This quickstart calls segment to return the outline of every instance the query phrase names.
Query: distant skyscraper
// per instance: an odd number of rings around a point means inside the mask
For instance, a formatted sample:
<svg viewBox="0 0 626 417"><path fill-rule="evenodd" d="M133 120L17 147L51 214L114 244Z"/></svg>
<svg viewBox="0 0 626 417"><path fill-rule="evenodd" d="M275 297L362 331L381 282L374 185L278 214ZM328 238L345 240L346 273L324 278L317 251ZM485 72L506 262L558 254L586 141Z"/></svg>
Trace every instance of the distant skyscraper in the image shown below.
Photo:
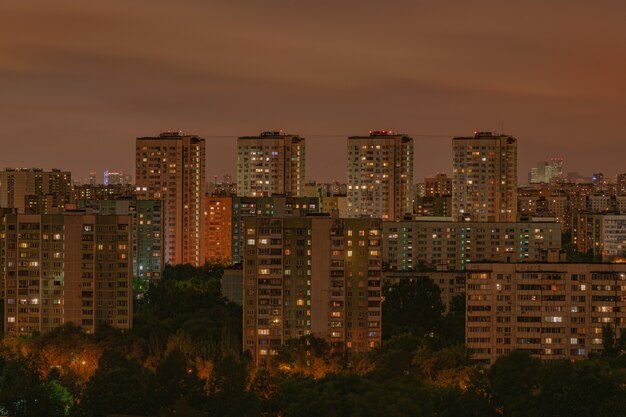
<svg viewBox="0 0 626 417"><path fill-rule="evenodd" d="M474 221L515 221L517 216L517 139L511 136L494 134L490 132L477 132L471 137L453 137L453 216L458 220L470 219Z"/></svg>
<svg viewBox="0 0 626 417"><path fill-rule="evenodd" d="M555 179L561 177L563 174L563 159L554 157L549 161L544 161L538 162L536 167L531 168L529 175L529 183L533 184L542 183L551 183Z"/></svg>
<svg viewBox="0 0 626 417"><path fill-rule="evenodd" d="M386 220L400 220L407 213L411 213L413 181L413 139L407 135L395 133L391 131L372 131L369 136L356 136L348 138L348 188L347 192L348 202L348 217L355 217L369 216Z"/></svg>
<svg viewBox="0 0 626 417"><path fill-rule="evenodd" d="M159 199L164 201L164 244L165 262L169 264L181 264L188 263L198 266L204 264L204 196L205 174L205 140L197 136L185 135L181 132L165 132L156 137L139 137L136 142L136 191L138 199Z"/></svg>
<svg viewBox="0 0 626 417"><path fill-rule="evenodd" d="M63 207L72 200L72 181L70 172L54 169L50 171L45 171L41 169L6 169L0 172L0 207L7 208L16 208L19 213L41 214L46 213L53 207Z"/></svg>
<svg viewBox="0 0 626 417"><path fill-rule="evenodd" d="M593 173L592 178L592 182L595 184L601 184L605 183L605 177L603 173Z"/></svg>
<svg viewBox="0 0 626 417"><path fill-rule="evenodd" d="M121 172L110 171L106 170L103 175L104 181L104 186L115 185L126 185L132 183L132 175L127 175Z"/></svg>
<svg viewBox="0 0 626 417"><path fill-rule="evenodd" d="M257 136L238 137L237 188L237 195L244 197L270 196L276 194L294 196L300 196L305 182L305 139L296 135L288 135L279 130L275 132L264 132Z"/></svg>

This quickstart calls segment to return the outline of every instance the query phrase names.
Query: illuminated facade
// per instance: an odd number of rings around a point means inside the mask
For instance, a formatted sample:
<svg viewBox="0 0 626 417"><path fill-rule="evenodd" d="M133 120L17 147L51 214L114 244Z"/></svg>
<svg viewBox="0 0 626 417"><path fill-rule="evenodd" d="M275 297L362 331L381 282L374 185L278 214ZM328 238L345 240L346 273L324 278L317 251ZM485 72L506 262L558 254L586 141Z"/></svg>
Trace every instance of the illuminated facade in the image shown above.
<svg viewBox="0 0 626 417"><path fill-rule="evenodd" d="M232 257L232 230L233 232L232 220L233 216L232 197L217 197L207 196L205 204L205 259L208 261L221 261L229 263Z"/></svg>
<svg viewBox="0 0 626 417"><path fill-rule="evenodd" d="M6 335L30 335L36 332L45 333L65 323L73 323L88 333L96 332L98 324L105 323L118 329L129 329L132 325L132 241L131 220L130 216L100 215L87 214L83 211L68 212L61 214L29 215L23 214L8 214L4 216L2 232L4 283L4 327Z"/></svg>
<svg viewBox="0 0 626 417"><path fill-rule="evenodd" d="M271 197L234 197L232 201L232 263L236 264L242 262L244 254L245 230L245 219L251 217L265 218L272 217L289 217L319 213L320 211L319 199L316 197L302 197L282 196L276 195Z"/></svg>
<svg viewBox="0 0 626 417"><path fill-rule="evenodd" d="M197 266L203 265L205 252L204 245L205 159L205 140L197 136L185 135L179 132L165 132L156 137L142 137L136 139L136 195L139 200L162 200L164 207L163 235L165 263L174 265L187 263Z"/></svg>
<svg viewBox="0 0 626 417"><path fill-rule="evenodd" d="M372 131L369 136L359 136L349 137L347 142L348 150L348 161L347 168L348 172L347 207L348 217L356 218L365 216L387 220L401 220L405 214L412 212L413 168L413 139L403 134L396 134L390 131Z"/></svg>
<svg viewBox="0 0 626 417"><path fill-rule="evenodd" d="M113 200L80 200L76 201L77 208L82 210L86 209L91 210L96 214L130 216L132 221L133 267L134 278L144 281L159 280L164 266L163 255L163 200L138 200L134 198L122 198Z"/></svg>
<svg viewBox="0 0 626 417"><path fill-rule="evenodd" d="M246 240L244 266L244 351L249 351L257 364L263 364L272 356L277 354L286 340L311 334L326 339L335 351L356 352L365 351L381 345L381 222L375 219L333 219L329 217L293 217L295 218L246 219Z"/></svg>
<svg viewBox="0 0 626 417"><path fill-rule="evenodd" d="M456 137L452 139L453 151L453 189L452 210L455 220L487 221L494 222L506 221L511 222L517 220L517 139L511 136L494 134L490 132L477 132L471 137Z"/></svg>
<svg viewBox="0 0 626 417"><path fill-rule="evenodd" d="M416 221L383 222L383 259L388 270L417 270L423 266L449 270L461 270L471 263L483 261L512 262L536 262L546 260L549 252L561 250L561 239L562 225L551 221L515 222L455 222L448 220L433 218L429 221L424 218Z"/></svg>
<svg viewBox="0 0 626 417"><path fill-rule="evenodd" d="M306 152L305 139L299 136L285 134L281 131L274 132L264 132L257 136L238 137L237 184L237 196L244 197L256 197L278 195L298 196L303 195L305 180L305 160Z"/></svg>
<svg viewBox="0 0 626 417"><path fill-rule="evenodd" d="M602 349L602 327L609 325L614 326L618 340L626 324L626 299L623 295L626 291L626 264L584 264L562 263L514 264L502 263L498 264L475 264L468 267L466 282L467 305L466 310L466 344L473 359L479 363L492 364L499 356L508 354L513 350L524 350L543 360L564 359L575 360L585 358L591 353L600 353Z"/></svg>

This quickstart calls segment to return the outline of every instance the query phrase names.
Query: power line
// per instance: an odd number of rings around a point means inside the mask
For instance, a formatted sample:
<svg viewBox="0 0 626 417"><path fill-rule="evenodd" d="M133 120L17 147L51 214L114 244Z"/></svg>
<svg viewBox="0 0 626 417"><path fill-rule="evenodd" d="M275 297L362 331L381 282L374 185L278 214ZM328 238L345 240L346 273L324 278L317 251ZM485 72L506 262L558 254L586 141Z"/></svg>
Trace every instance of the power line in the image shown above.
<svg viewBox="0 0 626 417"><path fill-rule="evenodd" d="M298 135L306 138L311 137L342 137L347 138L351 136L360 136L355 134L335 133L298 133ZM459 135L447 134L414 133L398 132L398 134L402 134L414 137L441 138L445 138L450 139ZM235 139L243 135L239 134L214 135L212 134L199 135L204 138L229 139Z"/></svg>

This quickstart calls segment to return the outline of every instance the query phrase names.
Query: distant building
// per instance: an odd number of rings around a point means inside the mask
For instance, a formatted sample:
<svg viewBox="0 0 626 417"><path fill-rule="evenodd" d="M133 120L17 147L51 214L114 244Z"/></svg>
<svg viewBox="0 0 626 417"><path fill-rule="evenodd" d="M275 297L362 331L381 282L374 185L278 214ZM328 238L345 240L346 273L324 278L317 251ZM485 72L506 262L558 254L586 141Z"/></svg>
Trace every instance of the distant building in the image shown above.
<svg viewBox="0 0 626 417"><path fill-rule="evenodd" d="M113 200L123 198L133 198L135 194L134 186L131 184L116 184L108 185L98 184L94 185L88 184L75 184L73 188L72 197L73 202L81 200Z"/></svg>
<svg viewBox="0 0 626 417"><path fill-rule="evenodd" d="M495 134L491 132L476 132L472 137L456 137L452 139L453 151L453 217L457 220L467 220L489 222L517 221L517 139L511 136Z"/></svg>
<svg viewBox="0 0 626 417"><path fill-rule="evenodd" d="M621 337L626 321L626 299L623 295L626 290L626 264L540 263L515 264L511 263L477 263L468 266L466 285L466 344L472 358L478 363L493 364L497 358L514 350L523 350L542 360L568 359L573 360L586 358L591 353L599 354L602 350L602 328L608 325L615 326L617 339Z"/></svg>
<svg viewBox="0 0 626 417"><path fill-rule="evenodd" d="M563 176L563 158L550 158L550 161L544 161L538 162L536 167L531 168L529 175L529 183L533 184L538 183L550 183L554 180Z"/></svg>
<svg viewBox="0 0 626 417"><path fill-rule="evenodd" d="M622 196L626 196L626 173L622 173L617 175L616 184L616 191L618 195Z"/></svg>
<svg viewBox="0 0 626 417"><path fill-rule="evenodd" d="M232 197L213 197L207 196L205 204L205 225L204 229L205 235L205 260L231 263L230 262L232 258L232 235L233 229L232 220L233 216Z"/></svg>
<svg viewBox="0 0 626 417"><path fill-rule="evenodd" d="M612 262L618 260L626 260L626 215L602 214L596 214L588 212L581 212L574 215L574 223L572 229L572 240L579 252L586 253L591 252L595 258L607 262Z"/></svg>
<svg viewBox="0 0 626 417"><path fill-rule="evenodd" d="M8 214L3 217L2 227L4 237L1 241L5 255L3 259L4 281L4 327L6 335L31 335L35 333L45 333L65 323L74 323L88 333L96 331L101 322L120 329L129 329L132 323L132 243L131 220L129 216L95 215L77 211L58 214L30 215L24 214Z"/></svg>
<svg viewBox="0 0 626 417"><path fill-rule="evenodd" d="M406 135L384 130L370 132L369 136L354 136L348 138L348 188L347 192L348 216L355 218L366 216L386 220L401 220L405 214L412 212L413 168L413 139Z"/></svg>
<svg viewBox="0 0 626 417"><path fill-rule="evenodd" d="M237 268L228 268L224 270L221 280L221 295L231 301L243 307L243 269L239 267Z"/></svg>
<svg viewBox="0 0 626 417"><path fill-rule="evenodd" d="M415 197L413 205L413 214L417 217L452 217L452 198L449 194L448 196Z"/></svg>
<svg viewBox="0 0 626 417"><path fill-rule="evenodd" d="M132 184L132 176L125 174L121 172L110 171L106 170L103 175L104 181L104 186L115 185L128 185Z"/></svg>
<svg viewBox="0 0 626 417"><path fill-rule="evenodd" d="M204 265L204 223L205 150L205 140L197 136L184 134L180 132L165 132L156 137L141 137L136 139L136 195L139 200L162 200L164 207L163 233L165 262L172 265L188 263L197 266Z"/></svg>
<svg viewBox="0 0 626 417"><path fill-rule="evenodd" d="M326 339L336 352L363 352L381 345L381 221L376 219L337 219L315 216L287 218L246 218L246 244L244 268L244 312L243 349L250 352L256 363L263 364L272 356L278 354L286 340L311 334Z"/></svg>
<svg viewBox="0 0 626 417"><path fill-rule="evenodd" d="M70 172L54 169L47 171L40 169L14 169L8 168L0 172L0 207L7 208L16 208L19 213L40 214L48 213L55 208L62 208L71 201L72 193L72 181Z"/></svg>
<svg viewBox="0 0 626 417"><path fill-rule="evenodd" d="M454 222L449 219L423 218L412 221L392 222L383 222L383 259L386 270L419 270L423 268L436 268L440 270L463 270L471 263L484 261L507 262L537 262L546 260L549 252L561 250L561 237L562 225L550 220L522 222Z"/></svg>
<svg viewBox="0 0 626 417"><path fill-rule="evenodd" d="M445 173L439 173L432 177L428 177L424 179L424 197L431 197L452 196L452 179L448 177Z"/></svg>
<svg viewBox="0 0 626 417"><path fill-rule="evenodd" d="M278 195L298 196L302 195L305 179L305 160L306 152L305 139L299 136L286 134L281 131L274 132L264 132L257 136L246 136L238 138L237 182L237 196L244 197L256 197Z"/></svg>
<svg viewBox="0 0 626 417"><path fill-rule="evenodd" d="M324 213L328 213L336 217L343 218L348 217L348 210L347 195L332 195L330 196L324 196L320 197L320 211Z"/></svg>

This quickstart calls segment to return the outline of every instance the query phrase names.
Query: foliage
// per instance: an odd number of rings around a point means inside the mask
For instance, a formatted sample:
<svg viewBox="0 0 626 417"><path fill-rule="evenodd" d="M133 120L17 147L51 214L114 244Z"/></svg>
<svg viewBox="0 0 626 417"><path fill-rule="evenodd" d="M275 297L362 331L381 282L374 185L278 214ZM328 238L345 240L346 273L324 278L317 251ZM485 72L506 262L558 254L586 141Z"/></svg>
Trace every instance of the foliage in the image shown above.
<svg viewBox="0 0 626 417"><path fill-rule="evenodd" d="M405 279L396 284L385 286L383 293L384 299L382 315L383 336L386 340L396 334L411 333L420 336L432 333L439 328L443 319L444 306L441 300L441 290L431 279L424 277L413 279Z"/></svg>

